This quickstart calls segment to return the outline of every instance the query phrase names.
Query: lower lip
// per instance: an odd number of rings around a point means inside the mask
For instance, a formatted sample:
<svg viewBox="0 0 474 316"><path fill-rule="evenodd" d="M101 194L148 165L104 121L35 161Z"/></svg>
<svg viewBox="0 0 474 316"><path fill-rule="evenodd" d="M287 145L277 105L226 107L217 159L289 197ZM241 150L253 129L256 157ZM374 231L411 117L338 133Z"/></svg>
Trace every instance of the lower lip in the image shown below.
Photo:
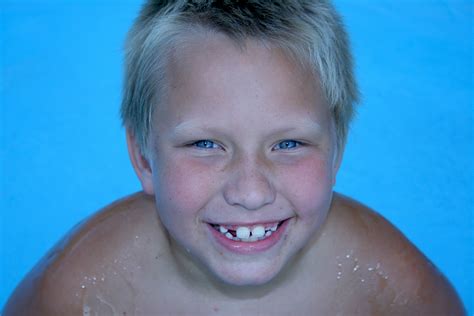
<svg viewBox="0 0 474 316"><path fill-rule="evenodd" d="M279 242L283 236L286 229L288 225L289 220L284 220L280 225L277 230L268 237L262 240L251 242L235 241L228 238L214 228L210 224L208 226L212 234L219 244L232 252L240 254L253 254L263 252L271 248Z"/></svg>

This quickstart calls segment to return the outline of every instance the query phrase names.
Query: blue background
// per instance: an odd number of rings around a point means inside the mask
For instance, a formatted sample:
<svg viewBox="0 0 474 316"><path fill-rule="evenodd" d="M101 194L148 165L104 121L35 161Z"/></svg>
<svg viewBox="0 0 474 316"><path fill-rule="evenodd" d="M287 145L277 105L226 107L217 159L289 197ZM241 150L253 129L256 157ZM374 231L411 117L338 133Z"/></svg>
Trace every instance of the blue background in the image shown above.
<svg viewBox="0 0 474 316"><path fill-rule="evenodd" d="M0 301L1 307L14 287L42 255L77 222L113 200L140 189L128 159L124 135L118 116L122 75L122 47L125 34L141 5L139 1L16 0L1 2L0 33L1 57L0 96L1 108L0 135L1 223L0 258L1 262ZM473 3L469 1L340 1L334 2L343 16L351 36L357 64L357 73L363 98L346 150L345 159L338 178L337 190L354 197L382 213L406 234L440 269L451 281L461 296L470 314L474 312L472 292L473 274L473 75Z"/></svg>

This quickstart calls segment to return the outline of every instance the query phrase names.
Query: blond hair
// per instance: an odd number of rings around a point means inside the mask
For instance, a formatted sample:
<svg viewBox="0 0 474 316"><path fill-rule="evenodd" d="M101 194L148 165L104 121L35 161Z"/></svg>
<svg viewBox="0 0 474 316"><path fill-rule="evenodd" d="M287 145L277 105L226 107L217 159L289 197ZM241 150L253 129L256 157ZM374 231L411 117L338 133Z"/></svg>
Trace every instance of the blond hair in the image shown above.
<svg viewBox="0 0 474 316"><path fill-rule="evenodd" d="M142 152L146 154L147 140L151 126L154 107L162 101L166 85L166 67L173 49L186 37L204 30L218 32L226 35L240 46L245 46L245 41L249 39L256 40L281 49L303 64L309 66L319 79L324 94L334 117L339 148L343 147L346 141L349 126L354 114L354 105L358 99L358 91L353 72L353 64L347 36L339 16L332 5L326 0L276 0L272 1L204 0L171 0L165 1L151 0L146 2L128 35L125 48L125 76L121 115L124 126L133 134Z"/></svg>

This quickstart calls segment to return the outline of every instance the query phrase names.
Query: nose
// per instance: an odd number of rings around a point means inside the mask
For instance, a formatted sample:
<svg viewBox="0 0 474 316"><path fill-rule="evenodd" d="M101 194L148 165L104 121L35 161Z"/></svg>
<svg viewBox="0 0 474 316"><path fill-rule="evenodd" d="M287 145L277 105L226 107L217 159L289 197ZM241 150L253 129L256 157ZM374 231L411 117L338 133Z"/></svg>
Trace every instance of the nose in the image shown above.
<svg viewBox="0 0 474 316"><path fill-rule="evenodd" d="M235 164L235 165L229 177L224 190L224 197L227 203L234 206L239 206L248 210L257 210L268 204L273 203L277 194L274 189L264 166L255 161L245 160Z"/></svg>

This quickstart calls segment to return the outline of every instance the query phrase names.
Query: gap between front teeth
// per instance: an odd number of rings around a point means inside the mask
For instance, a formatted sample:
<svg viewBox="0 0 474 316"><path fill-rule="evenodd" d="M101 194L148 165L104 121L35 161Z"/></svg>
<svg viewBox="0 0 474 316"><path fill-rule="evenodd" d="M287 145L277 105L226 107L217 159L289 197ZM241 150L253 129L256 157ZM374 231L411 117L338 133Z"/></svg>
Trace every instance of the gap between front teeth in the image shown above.
<svg viewBox="0 0 474 316"><path fill-rule="evenodd" d="M229 239L237 241L248 241L250 242L265 239L263 238L269 237L272 233L276 231L278 227L278 223L266 229L261 225L254 226L251 230L249 227L243 226L238 227L235 232L236 236L230 233L228 228L220 225L218 230L223 234Z"/></svg>

